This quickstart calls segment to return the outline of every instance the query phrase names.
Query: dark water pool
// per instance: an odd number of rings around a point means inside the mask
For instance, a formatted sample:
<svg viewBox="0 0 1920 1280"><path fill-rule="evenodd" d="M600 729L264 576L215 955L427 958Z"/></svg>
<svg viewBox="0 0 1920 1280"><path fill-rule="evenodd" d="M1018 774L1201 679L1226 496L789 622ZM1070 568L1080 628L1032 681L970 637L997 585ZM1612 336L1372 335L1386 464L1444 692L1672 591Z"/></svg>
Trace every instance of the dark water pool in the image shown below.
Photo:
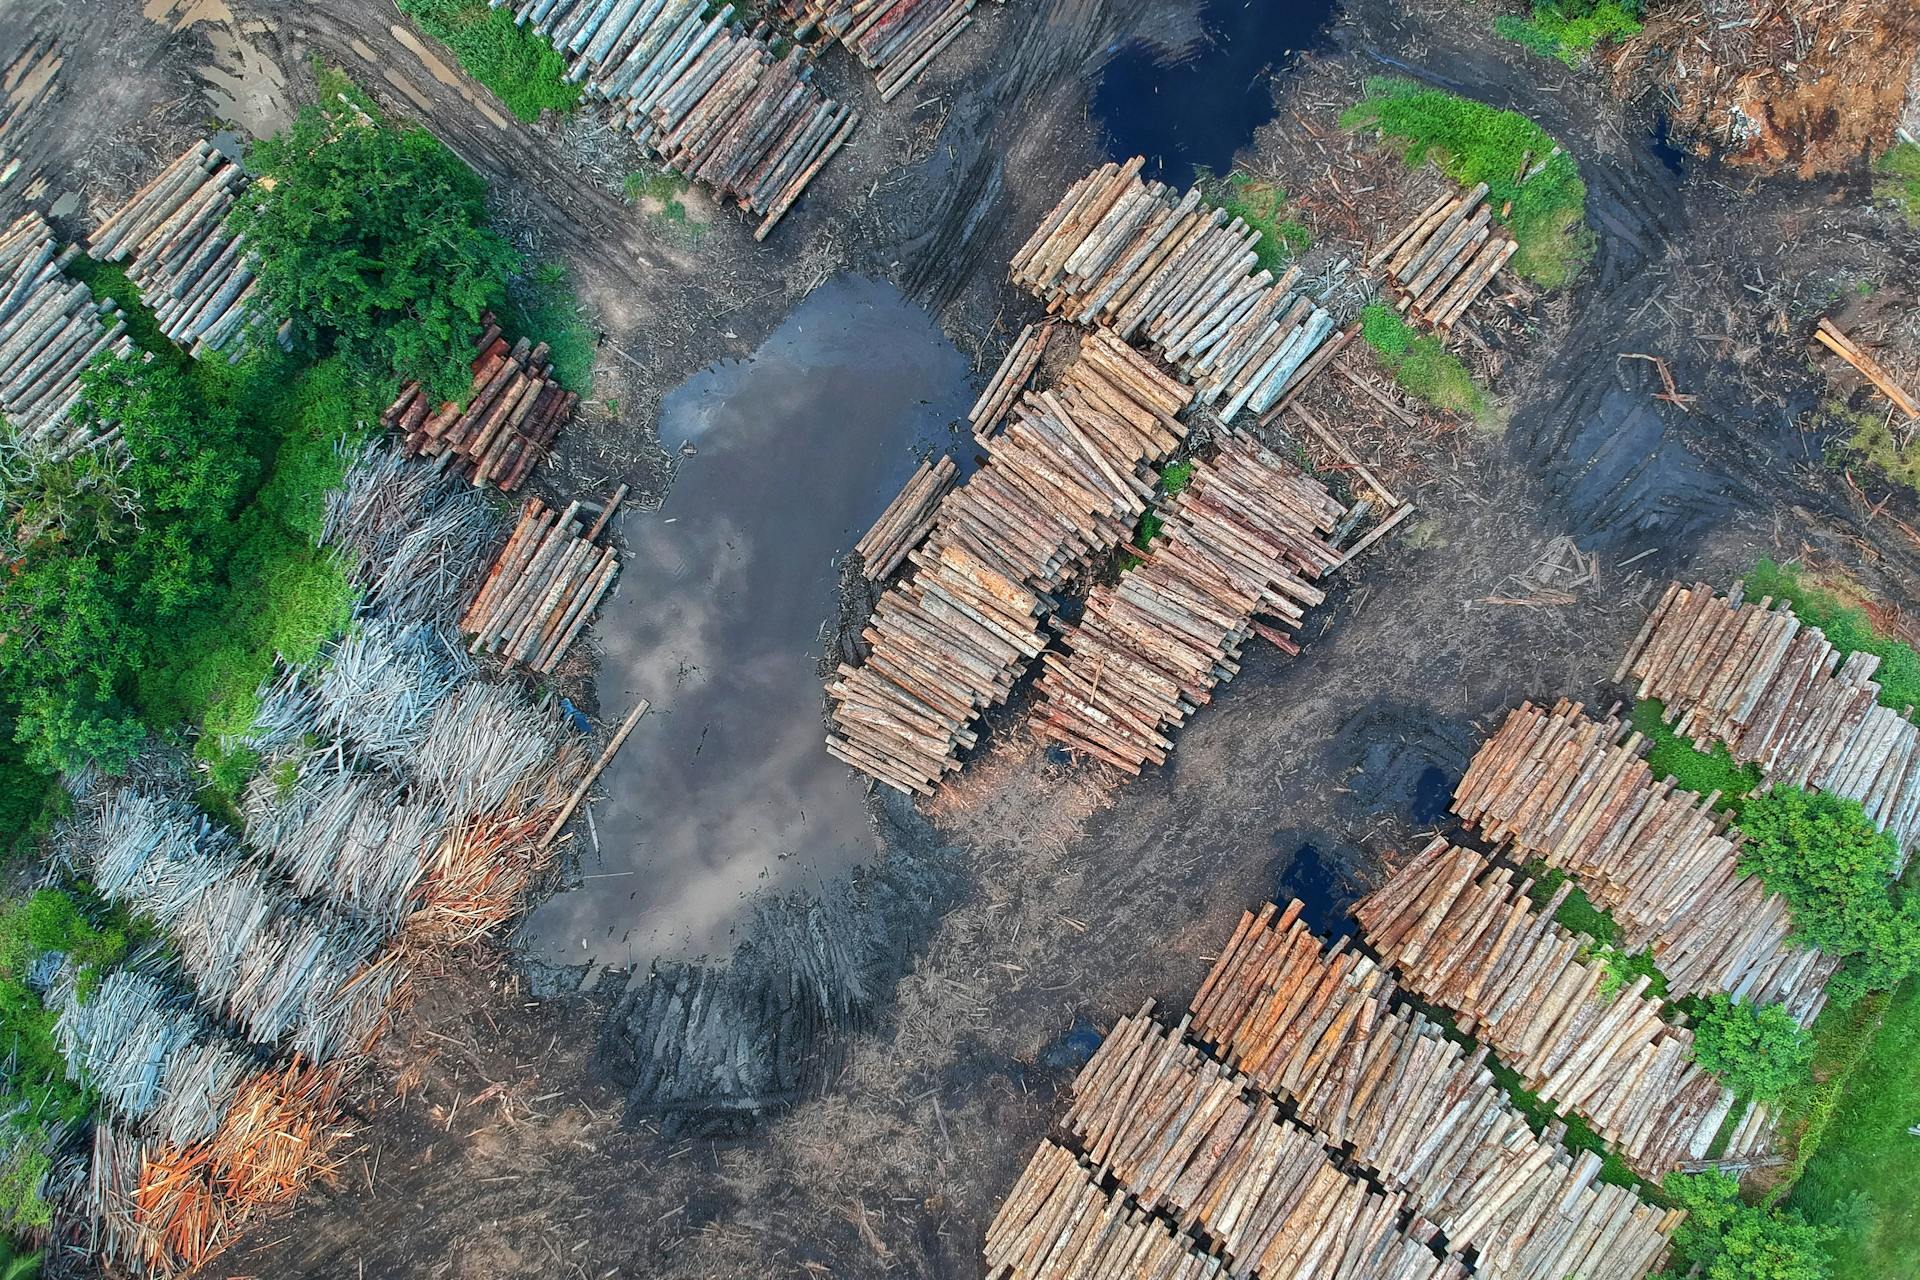
<svg viewBox="0 0 1920 1280"><path fill-rule="evenodd" d="M1673 137L1669 118L1663 113L1656 116L1650 139L1650 146L1653 153L1674 175L1685 176L1688 155L1687 151L1677 144Z"/></svg>
<svg viewBox="0 0 1920 1280"><path fill-rule="evenodd" d="M1409 807L1412 820L1417 826L1428 827L1442 824L1448 816L1454 791L1459 781L1458 777L1435 765L1427 765L1416 779L1413 800Z"/></svg>
<svg viewBox="0 0 1920 1280"><path fill-rule="evenodd" d="M1301 843L1298 833L1275 833L1272 843L1282 851L1269 863L1272 901L1284 907L1293 898L1302 901L1301 920L1327 944L1342 936L1354 936L1357 928L1350 911L1363 888L1354 870L1358 853L1315 838Z"/></svg>
<svg viewBox="0 0 1920 1280"><path fill-rule="evenodd" d="M927 315L887 285L845 276L812 293L749 359L713 365L670 393L661 406L660 438L669 450L690 444L663 509L628 516L621 525L628 551L615 597L595 625L605 656L597 681L603 717L615 717L642 696L654 704L599 785L608 797L592 807L600 853L586 843L581 887L554 897L531 916L521 936L532 956L548 964L642 965L661 956L723 955L746 898L755 891L807 888L877 853L860 786L823 748L820 631L835 610L837 561L892 498L929 447L959 452L948 427L969 405L968 364Z"/></svg>
<svg viewBox="0 0 1920 1280"><path fill-rule="evenodd" d="M1140 40L1123 46L1110 58L1094 94L1094 109L1107 129L1110 157L1146 156L1145 175L1182 187L1192 182L1199 167L1222 175L1230 169L1233 157L1274 114L1270 75L1314 43L1332 15L1335 0L1203 0L1200 17L1206 37L1193 49L1171 53L1158 44Z"/></svg>

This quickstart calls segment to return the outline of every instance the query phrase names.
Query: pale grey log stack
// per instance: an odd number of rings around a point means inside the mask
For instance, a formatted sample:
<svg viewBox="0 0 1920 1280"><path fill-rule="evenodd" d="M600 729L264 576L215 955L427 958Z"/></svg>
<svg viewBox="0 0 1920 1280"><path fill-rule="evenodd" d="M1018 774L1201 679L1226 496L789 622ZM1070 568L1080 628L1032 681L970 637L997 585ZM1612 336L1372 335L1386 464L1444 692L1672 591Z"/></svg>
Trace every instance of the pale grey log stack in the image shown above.
<svg viewBox="0 0 1920 1280"><path fill-rule="evenodd" d="M101 354L132 359L134 350L123 313L114 300L96 300L85 285L61 271L68 256L59 252L52 228L35 212L22 215L0 237L0 414L12 427L12 443L33 453L62 460L93 444L112 443L119 431L110 423L102 431L71 424L68 418L81 392L80 375Z"/></svg>
<svg viewBox="0 0 1920 1280"><path fill-rule="evenodd" d="M467 404L446 401L437 405L420 383L408 383L381 417L382 425L399 432L409 455L436 458L441 466L453 466L476 487L491 485L507 493L516 490L540 459L547 455L558 432L571 418L579 397L564 388L552 374L547 343L534 344L525 337L510 345L490 313L476 347L480 354L470 363L473 376Z"/></svg>
<svg viewBox="0 0 1920 1280"><path fill-rule="evenodd" d="M1218 417L1229 422L1243 409L1264 414L1295 384L1311 356L1334 330L1333 318L1310 298L1290 290L1298 272L1290 268L1279 281L1259 265L1255 250L1262 233L1204 202L1197 187L1180 196L1163 184L1140 181L1144 158L1136 157L1124 164L1108 164L1073 186L1012 259L1012 280L1045 300L1050 311L1081 325L1107 325L1125 340L1142 339L1195 385L1198 403L1218 406Z"/></svg>
<svg viewBox="0 0 1920 1280"><path fill-rule="evenodd" d="M1154 490L1152 466L1170 455L1186 432L1174 415L1188 403L1189 391L1108 333L1089 334L1053 390L1027 394L1004 432L987 443L988 462L944 498L929 540L907 557L916 572L883 595L863 636L872 650L863 666L841 665L828 691L835 731L826 742L833 755L901 791L926 794L959 763L958 753L977 742L973 723L986 708L1005 701L1018 677L1048 642L1039 620L1056 605L1052 596L1073 572L1127 540Z"/></svg>
<svg viewBox="0 0 1920 1280"><path fill-rule="evenodd" d="M1143 552L1144 562L1123 572L1115 585L1090 592L1081 621L1063 629L1063 652L1048 652L1036 688L1034 723L1042 735L1135 775L1148 763L1163 764L1173 744L1167 734L1210 700L1213 687L1238 673L1240 647L1256 633L1294 653L1299 649L1286 632L1255 620L1264 615L1295 631L1325 595L1313 582L1341 561L1341 554L1324 539L1347 513L1321 484L1247 434L1227 434L1214 457L1196 461L1187 488L1162 505L1163 530Z"/></svg>
<svg viewBox="0 0 1920 1280"><path fill-rule="evenodd" d="M1481 1036L1540 1098L1581 1114L1640 1174L1653 1179L1703 1155L1735 1098L1692 1059L1692 1032L1665 1021L1667 1005L1645 993L1651 979L1642 976L1610 996L1601 994L1609 972L1601 959L1583 960L1594 941L1559 926L1552 916L1574 887L1569 879L1543 907L1535 908L1512 872L1440 837L1354 908L1366 939L1412 994L1457 1011L1461 1031Z"/></svg>
<svg viewBox="0 0 1920 1280"><path fill-rule="evenodd" d="M763 239L854 131L859 113L828 98L813 85L811 55L798 46L776 57L771 27L763 21L750 30L734 20L731 3L711 14L702 0L491 0L495 8L511 4L516 20L546 35L569 63L569 77L608 105L613 121L669 168L710 187L761 218L754 238Z"/></svg>
<svg viewBox="0 0 1920 1280"><path fill-rule="evenodd" d="M1027 325L1014 341L985 389L969 411L969 424L976 441L983 446L998 428L1029 383L1044 354L1056 324L1049 322Z"/></svg>
<svg viewBox="0 0 1920 1280"><path fill-rule="evenodd" d="M1395 299L1396 309L1443 331L1451 327L1490 284L1519 247L1511 236L1496 230L1492 222L1493 209L1484 203L1489 188L1483 181L1464 193L1443 192L1367 261L1367 268L1381 273Z"/></svg>
<svg viewBox="0 0 1920 1280"><path fill-rule="evenodd" d="M937 56L972 23L977 0L780 0L778 13L795 26L795 39L808 39L816 30L836 39L874 73L883 101L890 101L922 74Z"/></svg>
<svg viewBox="0 0 1920 1280"><path fill-rule="evenodd" d="M473 638L470 651L494 653L544 674L551 672L584 628L619 571L614 548L598 546L586 534L578 501L557 514L536 498L524 502L517 525L502 548L458 627Z"/></svg>
<svg viewBox="0 0 1920 1280"><path fill-rule="evenodd" d="M1672 778L1658 782L1640 753L1642 740L1613 718L1595 722L1564 698L1550 712L1526 702L1513 712L1475 756L1455 791L1454 810L1492 843L1509 842L1526 862L1537 858L1574 876L1584 890L1619 922L1622 946L1632 953L1650 948L1675 995L1729 994L1743 1000L1781 1004L1803 1025L1810 1025L1825 1003L1825 985L1839 966L1836 960L1796 943L1786 900L1738 869L1740 837L1711 806L1714 799L1675 789Z"/></svg>
<svg viewBox="0 0 1920 1280"><path fill-rule="evenodd" d="M942 455L937 463L922 462L905 486L853 549L861 556L864 575L871 581L881 581L891 576L910 552L918 547L933 527L941 501L956 483L957 465L949 455Z"/></svg>
<svg viewBox="0 0 1920 1280"><path fill-rule="evenodd" d="M1782 601L1744 602L1740 586L1724 599L1703 583L1688 587L1671 582L1615 673L1615 681L1637 680L1636 697L1660 699L1675 730L1704 749L1723 742L1736 762L1757 764L1770 782L1812 789L1859 801L1875 826L1891 835L1900 854L1893 874L1900 875L1920 839L1920 735L1911 719L1912 707L1899 711L1880 703L1881 685L1873 679L1880 657L1858 650L1843 657L1819 628L1803 624Z"/></svg>

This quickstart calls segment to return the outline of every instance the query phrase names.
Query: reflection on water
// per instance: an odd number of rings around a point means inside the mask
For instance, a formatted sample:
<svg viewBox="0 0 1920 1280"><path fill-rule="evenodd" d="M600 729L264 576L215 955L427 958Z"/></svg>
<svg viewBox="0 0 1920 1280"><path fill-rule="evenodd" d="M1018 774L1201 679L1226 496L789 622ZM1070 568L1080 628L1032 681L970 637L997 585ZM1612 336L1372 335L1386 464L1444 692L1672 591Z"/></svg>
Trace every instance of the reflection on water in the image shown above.
<svg viewBox="0 0 1920 1280"><path fill-rule="evenodd" d="M749 360L714 365L675 390L662 403L660 436L667 449L690 444L664 508L624 519L625 556L616 596L595 625L605 658L597 682L603 718L611 720L642 696L654 705L601 782L607 797L592 808L601 852L582 851L582 886L553 898L530 917L522 939L536 957L552 964L642 965L660 955L722 955L744 898L755 890L807 887L877 852L858 782L824 751L819 633L835 609L836 557L848 550L912 472L929 445L958 452L947 425L965 415L968 365L924 313L883 283L842 277L811 294Z"/></svg>

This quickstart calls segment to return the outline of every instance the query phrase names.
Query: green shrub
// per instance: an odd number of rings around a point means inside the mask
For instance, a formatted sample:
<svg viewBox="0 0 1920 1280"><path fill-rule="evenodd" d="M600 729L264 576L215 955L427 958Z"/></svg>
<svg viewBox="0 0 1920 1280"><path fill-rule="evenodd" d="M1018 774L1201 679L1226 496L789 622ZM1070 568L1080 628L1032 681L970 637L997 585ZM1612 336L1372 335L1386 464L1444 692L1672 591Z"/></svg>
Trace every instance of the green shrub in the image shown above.
<svg viewBox="0 0 1920 1280"><path fill-rule="evenodd" d="M1641 31L1642 0L1543 0L1532 5L1530 16L1502 15L1494 20L1494 31L1538 54L1558 59L1571 68L1578 68L1601 41L1624 39Z"/></svg>
<svg viewBox="0 0 1920 1280"><path fill-rule="evenodd" d="M529 26L516 24L510 7L493 8L483 0L396 0L397 6L429 34L451 48L466 71L497 95L512 113L527 122L537 121L544 109L567 113L579 105L581 86L566 82L566 64L549 39Z"/></svg>
<svg viewBox="0 0 1920 1280"><path fill-rule="evenodd" d="M1229 218L1238 217L1261 235L1255 249L1260 266L1278 277L1288 262L1312 246L1311 232L1301 222L1285 217L1287 193L1276 185L1236 172L1222 181L1210 180L1204 184L1207 201L1228 214Z"/></svg>
<svg viewBox="0 0 1920 1280"><path fill-rule="evenodd" d="M1757 764L1736 765L1725 744L1716 744L1711 752L1703 752L1664 723L1665 707L1658 699L1643 699L1635 704L1630 718L1632 727L1651 743L1645 758L1656 778L1672 777L1679 788L1704 796L1717 792L1721 793L1715 807L1738 814L1747 797L1761 784L1762 777Z"/></svg>
<svg viewBox="0 0 1920 1280"><path fill-rule="evenodd" d="M1194 468L1192 459L1168 465L1160 474L1159 486L1164 499L1170 499L1184 490L1190 482ZM1165 525L1155 508L1151 506L1142 515L1133 538L1134 545L1145 550ZM1122 571L1127 571L1142 561L1137 557L1126 555L1121 566Z"/></svg>
<svg viewBox="0 0 1920 1280"><path fill-rule="evenodd" d="M1743 1099L1775 1102L1808 1078L1811 1065L1812 1038L1780 1004L1758 1005L1719 993L1707 996L1693 1030L1694 1059Z"/></svg>
<svg viewBox="0 0 1920 1280"><path fill-rule="evenodd" d="M1797 1213L1762 1209L1742 1202L1737 1180L1716 1170L1698 1174L1669 1174L1662 1184L1666 1197L1689 1214L1673 1235L1673 1255L1663 1277L1682 1277L1695 1267L1701 1280L1829 1280L1825 1249L1834 1232L1808 1223Z"/></svg>
<svg viewBox="0 0 1920 1280"><path fill-rule="evenodd" d="M1487 413L1487 399L1463 362L1446 350L1438 337L1417 333L1393 307L1376 303L1363 309L1360 335L1378 354L1381 362L1407 392L1444 410L1478 416Z"/></svg>
<svg viewBox="0 0 1920 1280"><path fill-rule="evenodd" d="M1920 146L1901 140L1882 156L1876 167L1879 177L1873 186L1876 198L1892 202L1912 225L1920 226Z"/></svg>
<svg viewBox="0 0 1920 1280"><path fill-rule="evenodd" d="M550 262L515 280L509 291L509 301L502 324L510 338L527 337L534 342L547 342L555 376L565 386L583 397L590 394L597 351L597 337L572 289L565 266Z"/></svg>
<svg viewBox="0 0 1920 1280"><path fill-rule="evenodd" d="M1554 288L1569 283L1592 256L1594 241L1584 219L1585 185L1571 156L1557 150L1551 137L1524 116L1398 78L1369 78L1364 99L1341 117L1348 128L1375 128L1401 143L1402 156L1411 168L1432 159L1453 179L1468 186L1485 181L1494 218L1510 230L1519 246L1510 264L1522 275Z"/></svg>
<svg viewBox="0 0 1920 1280"><path fill-rule="evenodd" d="M1920 654L1907 644L1878 634L1865 612L1804 579L1795 567L1763 559L1744 577L1745 597L1753 602L1767 596L1786 603L1802 622L1820 629L1843 657L1857 651L1878 655L1882 659L1874 677L1881 686L1878 702L1897 711L1920 705Z"/></svg>

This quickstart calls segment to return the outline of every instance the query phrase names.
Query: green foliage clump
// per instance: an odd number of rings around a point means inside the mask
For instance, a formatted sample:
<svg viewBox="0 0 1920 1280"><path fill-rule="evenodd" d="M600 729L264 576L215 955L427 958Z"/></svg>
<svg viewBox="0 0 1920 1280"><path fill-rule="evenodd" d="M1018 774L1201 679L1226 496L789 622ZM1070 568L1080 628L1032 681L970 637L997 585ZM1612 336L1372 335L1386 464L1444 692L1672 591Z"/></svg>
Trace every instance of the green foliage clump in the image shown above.
<svg viewBox="0 0 1920 1280"><path fill-rule="evenodd" d="M1759 875L1768 888L1783 895L1791 912L1797 938L1843 961L1829 988L1831 998L1844 1003L1871 991L1888 990L1920 969L1920 898L1889 885L1898 852L1891 838L1874 827L1857 801L1778 785L1746 803L1739 826L1747 838L1741 848L1740 871Z"/></svg>
<svg viewBox="0 0 1920 1280"><path fill-rule="evenodd" d="M1377 352L1381 362L1407 392L1439 408L1480 417L1487 413L1487 398L1461 359L1446 351L1438 337L1417 333L1393 307L1375 303L1364 309L1361 318L1361 337Z"/></svg>
<svg viewBox="0 0 1920 1280"><path fill-rule="evenodd" d="M430 35L447 45L470 75L494 92L514 115L527 122L537 121L544 109L568 113L580 103L581 86L566 82L566 65L551 41L528 25L515 24L511 8L493 8L483 0L396 0L398 7Z"/></svg>
<svg viewBox="0 0 1920 1280"><path fill-rule="evenodd" d="M230 227L248 237L258 256L257 276L267 312L291 319L299 341L320 355L339 354L368 376L417 378L441 399L462 399L470 390L471 345L483 312L504 303L504 283L520 264L512 248L487 226L485 183L428 132L415 126L368 123L343 104L305 108L287 131L255 144L248 165L263 178L230 215Z"/></svg>
<svg viewBox="0 0 1920 1280"><path fill-rule="evenodd" d="M1662 1277L1698 1276L1702 1280L1829 1280L1826 1247L1833 1234L1832 1229L1811 1224L1798 1214L1748 1205L1740 1199L1738 1180L1717 1170L1696 1174L1669 1174L1662 1184L1665 1196L1689 1214L1673 1235L1673 1255Z"/></svg>
<svg viewBox="0 0 1920 1280"><path fill-rule="evenodd" d="M1195 466L1191 459L1168 465L1160 474L1160 488L1164 498L1170 499L1182 492L1190 482ZM1152 541L1162 530L1164 522L1153 507L1143 513L1134 535L1133 545L1146 550ZM1124 572L1140 562L1138 557L1127 556L1121 567Z"/></svg>
<svg viewBox="0 0 1920 1280"><path fill-rule="evenodd" d="M1285 217L1287 197L1283 188L1236 171L1223 180L1206 183L1206 196L1209 202L1226 212L1230 219L1236 216L1261 235L1254 249L1261 267L1278 276L1290 260L1312 246L1312 234L1300 221Z"/></svg>
<svg viewBox="0 0 1920 1280"><path fill-rule="evenodd" d="M10 1239L0 1238L0 1280L36 1280L40 1274L41 1258L39 1253ZM0 1187L0 1201L4 1201L6 1194L4 1187ZM34 1181L37 1186L38 1177Z"/></svg>
<svg viewBox="0 0 1920 1280"><path fill-rule="evenodd" d="M1890 201L1902 212L1910 224L1920 226L1920 146L1902 140L1884 154L1876 165L1877 180L1874 185L1875 198Z"/></svg>
<svg viewBox="0 0 1920 1280"><path fill-rule="evenodd" d="M1554 921L1562 927L1595 940L1586 958L1605 967L1599 994L1609 1000L1641 977L1649 979L1645 994L1653 998L1662 998L1668 993L1668 984L1650 949L1632 953L1618 944L1619 928L1610 913L1593 902L1576 883L1555 911ZM1528 895L1536 905L1544 906L1570 877L1563 871L1538 861L1529 864L1526 871L1533 884Z"/></svg>
<svg viewBox="0 0 1920 1280"><path fill-rule="evenodd" d="M1707 996L1693 1028L1693 1054L1696 1061L1742 1098L1773 1103L1809 1078L1812 1058L1812 1039L1780 1003L1759 1005L1717 993Z"/></svg>
<svg viewBox="0 0 1920 1280"><path fill-rule="evenodd" d="M140 290L120 264L101 261L83 253L74 255L63 268L64 272L86 284L96 301L104 302L110 299L119 305L126 316L128 335L137 349L178 365L188 358L164 333L153 310L145 304Z"/></svg>
<svg viewBox="0 0 1920 1280"><path fill-rule="evenodd" d="M1672 777L1679 788L1704 796L1719 792L1715 807L1737 815L1749 795L1761 785L1762 777L1757 764L1736 765L1725 744L1716 744L1711 752L1703 752L1677 733L1665 722L1665 706L1658 699L1643 699L1635 704L1630 717L1632 727L1651 743L1646 759L1656 779Z"/></svg>
<svg viewBox="0 0 1920 1280"><path fill-rule="evenodd" d="M527 335L533 342L547 342L554 374L562 384L583 397L590 393L598 339L573 291L565 267L557 263L544 264L512 283L503 326L511 339Z"/></svg>
<svg viewBox="0 0 1920 1280"><path fill-rule="evenodd" d="M1538 55L1556 58L1570 68L1578 68L1602 41L1628 38L1642 30L1643 0L1539 0L1531 6L1530 16L1502 15L1494 20L1494 29L1502 37L1517 42Z"/></svg>
<svg viewBox="0 0 1920 1280"><path fill-rule="evenodd" d="M1882 659L1874 677L1881 686L1878 702L1899 712L1920 705L1920 654L1907 644L1878 634L1865 612L1803 578L1793 566L1762 559L1744 579L1746 599L1755 601L1768 596L1787 603L1795 615L1808 625L1818 627L1843 657L1857 651L1878 655Z"/></svg>
<svg viewBox="0 0 1920 1280"><path fill-rule="evenodd" d="M1494 217L1511 231L1519 247L1510 263L1520 274L1553 288L1571 282L1592 256L1595 241L1584 220L1585 185L1571 156L1557 150L1552 138L1526 117L1399 78L1379 77L1368 79L1363 100L1343 115L1341 124L1350 128L1375 128L1399 142L1405 162L1414 167L1431 158L1451 177L1466 186L1485 181Z"/></svg>

